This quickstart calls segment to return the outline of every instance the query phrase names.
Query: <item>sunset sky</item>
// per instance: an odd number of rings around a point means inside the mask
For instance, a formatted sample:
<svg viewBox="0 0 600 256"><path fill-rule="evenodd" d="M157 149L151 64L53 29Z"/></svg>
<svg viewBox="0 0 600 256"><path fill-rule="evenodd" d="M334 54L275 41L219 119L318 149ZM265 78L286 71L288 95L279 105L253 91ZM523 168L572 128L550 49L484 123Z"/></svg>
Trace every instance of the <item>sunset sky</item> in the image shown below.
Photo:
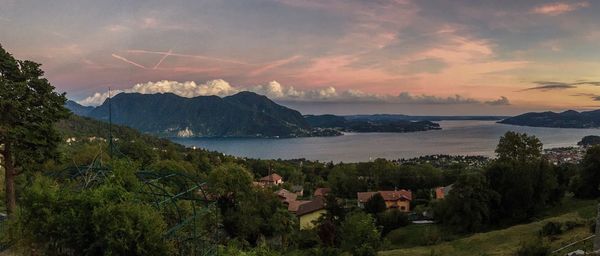
<svg viewBox="0 0 600 256"><path fill-rule="evenodd" d="M42 63L47 77L58 90L67 92L68 97L87 105L101 104L109 87L121 91L146 93L173 92L182 96L216 95L223 96L249 89L306 113L515 114L528 111L600 108L600 1L566 0L562 1L406 0L332 0L146 1L56 1L0 0L0 44L19 59L29 59Z"/></svg>

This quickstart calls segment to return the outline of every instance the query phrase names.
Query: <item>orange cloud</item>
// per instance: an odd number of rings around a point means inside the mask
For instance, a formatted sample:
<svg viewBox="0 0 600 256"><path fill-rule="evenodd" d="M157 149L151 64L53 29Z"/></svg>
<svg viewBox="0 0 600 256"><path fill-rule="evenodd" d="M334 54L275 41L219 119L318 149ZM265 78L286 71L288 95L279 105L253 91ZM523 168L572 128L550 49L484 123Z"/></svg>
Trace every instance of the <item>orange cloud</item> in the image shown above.
<svg viewBox="0 0 600 256"><path fill-rule="evenodd" d="M588 7L590 3L586 2L567 3L563 3L555 2L557 3L552 3L538 6L533 9L532 12L538 14L548 15L553 16L559 15L563 13L574 11L581 8Z"/></svg>

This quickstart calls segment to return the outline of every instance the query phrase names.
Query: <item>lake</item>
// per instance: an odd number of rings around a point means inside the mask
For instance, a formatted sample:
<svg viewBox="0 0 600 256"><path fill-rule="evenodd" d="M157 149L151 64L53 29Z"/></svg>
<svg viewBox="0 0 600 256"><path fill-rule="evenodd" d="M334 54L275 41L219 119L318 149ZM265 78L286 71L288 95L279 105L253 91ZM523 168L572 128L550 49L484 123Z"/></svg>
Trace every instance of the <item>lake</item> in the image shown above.
<svg viewBox="0 0 600 256"><path fill-rule="evenodd" d="M415 157L434 154L467 155L479 155L492 156L499 139L506 131L524 132L539 137L544 144L544 148L574 146L583 137L587 135L600 135L600 129L572 129L527 127L499 124L492 121L440 121L441 130L407 133L353 133L335 137L316 137L283 139L233 138L172 138L173 141L190 147L194 146L225 153L230 155L264 159L283 159L304 158L312 160L342 162L350 162L367 161L371 159L380 158L394 159Z"/></svg>

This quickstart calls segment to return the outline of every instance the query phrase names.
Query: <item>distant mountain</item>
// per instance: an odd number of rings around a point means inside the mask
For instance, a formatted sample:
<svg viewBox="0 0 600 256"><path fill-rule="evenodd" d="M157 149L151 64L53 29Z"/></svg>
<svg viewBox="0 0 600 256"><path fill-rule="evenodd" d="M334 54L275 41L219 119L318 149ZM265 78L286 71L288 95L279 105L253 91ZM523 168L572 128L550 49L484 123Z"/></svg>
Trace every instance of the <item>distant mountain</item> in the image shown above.
<svg viewBox="0 0 600 256"><path fill-rule="evenodd" d="M494 121L501 120L507 118L507 116L416 116L397 114L374 114L372 115L348 115L343 117L349 120L358 120L381 121L396 121L400 120L417 121L438 121L459 120Z"/></svg>
<svg viewBox="0 0 600 256"><path fill-rule="evenodd" d="M500 123L515 125L541 127L564 128L596 128L600 127L600 110L589 111L585 112L578 112L573 110L570 110L559 113L553 112L532 112L505 119L499 122Z"/></svg>
<svg viewBox="0 0 600 256"><path fill-rule="evenodd" d="M347 116L325 115L306 115L305 118L312 127L319 128L324 128L335 129L342 132L356 132L360 133L375 132L390 132L395 133L410 132L432 130L442 129L439 124L428 121L413 121L401 119L396 119L382 118L371 116L366 116L362 117L356 116L349 117Z"/></svg>
<svg viewBox="0 0 600 256"><path fill-rule="evenodd" d="M65 105L65 107L75 114L81 116L87 116L94 108L95 107L87 106L83 106L79 104L74 101L70 100L68 100Z"/></svg>
<svg viewBox="0 0 600 256"><path fill-rule="evenodd" d="M156 94L121 93L112 98L112 119L114 123L128 126L146 132L164 136L197 137L291 137L316 135L315 133L299 112L279 105L265 97L251 92L241 92L234 95L222 98L215 96L202 96L191 98L181 97L171 93ZM108 100L99 106L83 115L100 120L108 120Z"/></svg>

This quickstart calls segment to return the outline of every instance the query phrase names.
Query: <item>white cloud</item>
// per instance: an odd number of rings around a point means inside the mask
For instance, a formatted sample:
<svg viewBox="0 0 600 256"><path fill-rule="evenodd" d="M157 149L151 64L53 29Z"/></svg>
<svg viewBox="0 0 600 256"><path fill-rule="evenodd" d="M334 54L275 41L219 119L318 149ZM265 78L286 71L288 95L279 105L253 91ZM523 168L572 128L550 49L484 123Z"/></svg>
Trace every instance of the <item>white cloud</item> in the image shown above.
<svg viewBox="0 0 600 256"><path fill-rule="evenodd" d="M423 95L414 95L407 92L403 92L396 96L388 95L381 95L368 93L358 90L339 90L333 87L328 87L312 89L297 89L292 86L285 86L276 81L272 81L266 84L247 87L234 87L224 80L220 79L216 79L199 84L193 81L181 82L164 80L155 82L140 83L135 85L129 89L112 91L112 96L122 92L133 93L151 94L160 93L173 93L180 96L190 98L192 97L214 95L222 97L232 95L241 91L251 91L279 101L329 102L372 102L389 103L412 104L477 104L500 105L508 105L510 101L505 97L496 100L482 101L458 95L443 97L421 94ZM108 96L108 92L104 93L96 93L78 102L83 105L99 105L103 103Z"/></svg>
<svg viewBox="0 0 600 256"><path fill-rule="evenodd" d="M207 81L206 83L198 84L193 81L180 82L164 80L155 82L140 83L133 86L132 88L123 90L117 90L113 91L112 96L122 92L131 93L151 94L160 93L172 93L184 97L191 97L211 95L226 96L234 94L238 92L237 88L232 87L229 83L221 79ZM108 92L102 93L98 93L98 92L78 102L83 105L89 105L96 106L102 104L108 97Z"/></svg>
<svg viewBox="0 0 600 256"><path fill-rule="evenodd" d="M481 103L474 99L468 98L458 95L447 97L440 97L429 95L412 95L407 92L403 92L396 97L391 100L396 103L429 104L470 104Z"/></svg>
<svg viewBox="0 0 600 256"><path fill-rule="evenodd" d="M508 98L504 96L501 96L499 99L495 100L486 101L485 103L491 105L497 106L502 105L511 105L511 104Z"/></svg>

